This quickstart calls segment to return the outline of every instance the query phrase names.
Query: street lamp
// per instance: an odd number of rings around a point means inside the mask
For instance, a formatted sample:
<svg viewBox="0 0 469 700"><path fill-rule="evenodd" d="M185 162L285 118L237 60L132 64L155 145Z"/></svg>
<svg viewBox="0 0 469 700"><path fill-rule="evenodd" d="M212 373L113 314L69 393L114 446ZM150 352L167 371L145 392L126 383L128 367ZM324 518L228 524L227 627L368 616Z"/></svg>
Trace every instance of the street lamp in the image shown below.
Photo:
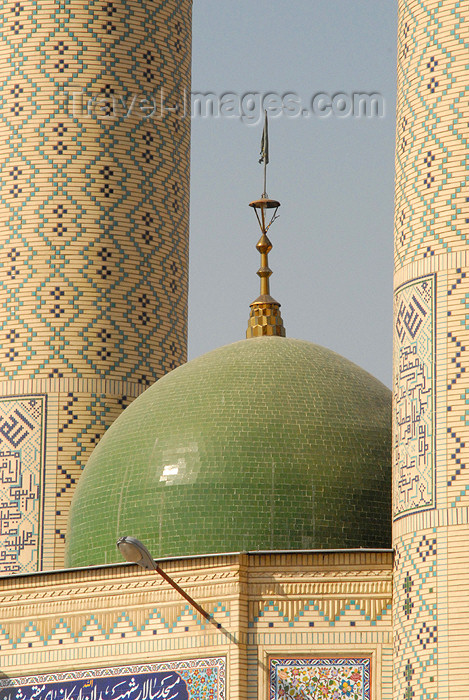
<svg viewBox="0 0 469 700"><path fill-rule="evenodd" d="M129 562L135 563L145 569L155 571L165 580L201 614L208 621L213 622L212 616L208 613L197 603L168 575L157 565L150 553L143 543L131 536L123 536L117 540L117 547L125 559Z"/></svg>

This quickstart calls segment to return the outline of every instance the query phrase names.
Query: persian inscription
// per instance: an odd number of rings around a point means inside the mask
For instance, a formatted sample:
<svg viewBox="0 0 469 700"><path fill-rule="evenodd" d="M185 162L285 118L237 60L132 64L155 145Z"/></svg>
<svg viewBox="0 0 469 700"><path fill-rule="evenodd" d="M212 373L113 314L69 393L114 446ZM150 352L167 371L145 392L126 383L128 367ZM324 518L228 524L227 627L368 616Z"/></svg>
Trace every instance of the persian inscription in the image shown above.
<svg viewBox="0 0 469 700"><path fill-rule="evenodd" d="M21 396L23 397L0 398L0 574L33 572L39 569L41 515L40 511L41 487L43 475L44 443L45 396Z"/></svg>
<svg viewBox="0 0 469 700"><path fill-rule="evenodd" d="M434 443L434 310L435 278L431 275L414 281L397 289L394 298L394 351L393 410L393 489L394 517L397 518L414 511L435 508Z"/></svg>
<svg viewBox="0 0 469 700"><path fill-rule="evenodd" d="M135 666L73 671L13 679L0 680L0 700L187 700L205 698L213 700L224 700L225 696L226 670L226 660L222 657L176 661L172 661Z"/></svg>

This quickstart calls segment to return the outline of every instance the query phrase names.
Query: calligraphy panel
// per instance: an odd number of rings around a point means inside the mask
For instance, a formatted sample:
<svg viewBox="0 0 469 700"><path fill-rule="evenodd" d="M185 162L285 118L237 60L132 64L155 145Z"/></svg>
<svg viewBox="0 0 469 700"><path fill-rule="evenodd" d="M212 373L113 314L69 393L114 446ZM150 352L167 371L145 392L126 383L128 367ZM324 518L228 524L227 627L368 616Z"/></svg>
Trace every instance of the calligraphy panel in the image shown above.
<svg viewBox="0 0 469 700"><path fill-rule="evenodd" d="M370 700L370 671L371 659L367 657L342 657L338 658L270 658L270 700L303 700L307 698L334 698L334 700Z"/></svg>
<svg viewBox="0 0 469 700"><path fill-rule="evenodd" d="M222 657L217 657L130 666L73 671L11 679L0 680L0 700L196 700L225 700L226 670L226 660Z"/></svg>
<svg viewBox="0 0 469 700"><path fill-rule="evenodd" d="M22 397L0 398L0 574L36 572L40 567L41 491L43 475L44 450L45 396L20 396Z"/></svg>
<svg viewBox="0 0 469 700"><path fill-rule="evenodd" d="M435 508L434 391L434 359L435 277L431 275L413 281L397 289L394 298L394 367L393 390L393 461L394 519L416 511Z"/></svg>

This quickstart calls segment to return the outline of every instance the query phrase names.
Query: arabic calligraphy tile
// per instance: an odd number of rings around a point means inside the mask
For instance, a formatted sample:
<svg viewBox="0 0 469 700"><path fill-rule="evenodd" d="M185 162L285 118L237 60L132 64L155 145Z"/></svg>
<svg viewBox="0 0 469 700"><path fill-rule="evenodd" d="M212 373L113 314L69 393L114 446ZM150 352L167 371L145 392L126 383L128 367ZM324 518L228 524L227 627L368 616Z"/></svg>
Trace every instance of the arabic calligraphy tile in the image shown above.
<svg viewBox="0 0 469 700"><path fill-rule="evenodd" d="M41 523L40 500L43 475L44 449L43 445L44 431L45 398L41 396L21 396L17 397L0 398L0 500L1 504L0 521L0 548L6 552L6 556L0 559L0 573L23 572L31 572L37 570L40 556L39 537Z"/></svg>
<svg viewBox="0 0 469 700"><path fill-rule="evenodd" d="M394 454L394 515L397 519L408 513L435 507L435 467L434 444L435 436L434 423L435 419L434 402L434 305L435 281L433 275L413 281L398 288L395 295L394 382L394 404L393 439L395 447Z"/></svg>
<svg viewBox="0 0 469 700"><path fill-rule="evenodd" d="M30 678L11 678L0 681L0 693L3 700L105 700L110 697L114 700L189 700L199 698L208 698L214 700L224 700L226 691L226 660L222 657L216 657L164 662L137 666L103 668L38 675Z"/></svg>

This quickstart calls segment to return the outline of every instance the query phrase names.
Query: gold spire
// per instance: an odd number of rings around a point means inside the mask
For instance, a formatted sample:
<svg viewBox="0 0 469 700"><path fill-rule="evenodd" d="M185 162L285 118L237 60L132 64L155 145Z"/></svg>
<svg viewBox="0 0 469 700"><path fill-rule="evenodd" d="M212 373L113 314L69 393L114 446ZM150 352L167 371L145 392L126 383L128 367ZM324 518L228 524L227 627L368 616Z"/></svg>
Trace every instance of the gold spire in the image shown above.
<svg viewBox="0 0 469 700"><path fill-rule="evenodd" d="M270 296L270 290L269 279L272 273L268 265L268 253L272 250L272 245L267 235L267 231L276 218L278 208L281 204L277 201L269 199L264 190L263 198L251 202L249 206L254 208L262 234L256 246L261 256L261 264L257 273L260 278L260 295L250 306L251 311L246 334L247 338L262 336L278 336L285 337L285 330L280 312L280 304ZM271 209L275 210L268 224L267 222L267 212Z"/></svg>

